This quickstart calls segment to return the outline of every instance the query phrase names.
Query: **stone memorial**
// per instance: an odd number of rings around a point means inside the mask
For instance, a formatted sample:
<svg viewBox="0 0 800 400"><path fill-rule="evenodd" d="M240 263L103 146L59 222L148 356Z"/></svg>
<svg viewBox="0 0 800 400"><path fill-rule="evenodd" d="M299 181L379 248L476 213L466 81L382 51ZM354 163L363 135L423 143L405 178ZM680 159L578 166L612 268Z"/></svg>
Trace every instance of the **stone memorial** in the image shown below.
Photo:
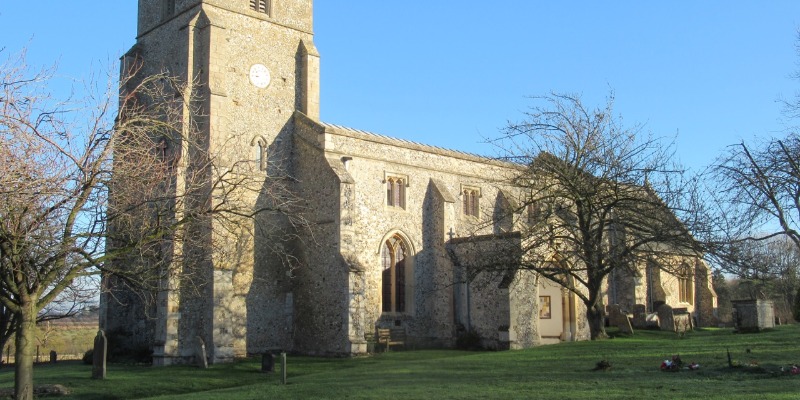
<svg viewBox="0 0 800 400"><path fill-rule="evenodd" d="M274 354L268 352L262 354L261 372L270 373L274 371L274 367L275 359Z"/></svg>
<svg viewBox="0 0 800 400"><path fill-rule="evenodd" d="M734 329L738 332L759 332L763 330L775 327L775 315L773 302L769 300L736 300L732 301L733 307L733 315Z"/></svg>
<svg viewBox="0 0 800 400"><path fill-rule="evenodd" d="M107 340L103 331L104 330L99 330L94 340L93 358L92 377L94 379L105 379L106 377Z"/></svg>
<svg viewBox="0 0 800 400"><path fill-rule="evenodd" d="M683 335L688 331L692 331L692 323L691 314L687 311L677 311L673 313L674 329L676 333Z"/></svg>
<svg viewBox="0 0 800 400"><path fill-rule="evenodd" d="M647 310L645 305L641 304L635 304L633 311L633 317L632 324L633 328L642 329L647 328Z"/></svg>
<svg viewBox="0 0 800 400"><path fill-rule="evenodd" d="M197 366L204 369L208 368L208 361L205 344L201 337L197 336L196 339L196 350L195 354Z"/></svg>
<svg viewBox="0 0 800 400"><path fill-rule="evenodd" d="M628 317L627 313L623 311L619 305L611 305L608 307L609 313L609 319L611 324L618 327L622 333L633 334L633 329L630 322L630 318Z"/></svg>
<svg viewBox="0 0 800 400"><path fill-rule="evenodd" d="M667 304L663 304L658 307L657 311L659 320L659 324L660 330L665 331L674 331L675 327L673 313L673 308Z"/></svg>

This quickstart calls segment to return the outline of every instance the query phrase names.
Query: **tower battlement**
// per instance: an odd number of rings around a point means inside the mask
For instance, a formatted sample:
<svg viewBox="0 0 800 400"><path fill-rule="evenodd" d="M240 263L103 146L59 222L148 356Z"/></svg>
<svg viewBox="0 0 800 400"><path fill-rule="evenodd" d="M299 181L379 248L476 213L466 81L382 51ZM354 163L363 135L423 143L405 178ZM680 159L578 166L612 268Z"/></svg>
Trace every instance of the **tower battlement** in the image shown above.
<svg viewBox="0 0 800 400"><path fill-rule="evenodd" d="M313 33L313 0L139 0L138 25L137 36L142 36L172 19L202 6L210 7L262 20L265 22L280 25L308 33Z"/></svg>

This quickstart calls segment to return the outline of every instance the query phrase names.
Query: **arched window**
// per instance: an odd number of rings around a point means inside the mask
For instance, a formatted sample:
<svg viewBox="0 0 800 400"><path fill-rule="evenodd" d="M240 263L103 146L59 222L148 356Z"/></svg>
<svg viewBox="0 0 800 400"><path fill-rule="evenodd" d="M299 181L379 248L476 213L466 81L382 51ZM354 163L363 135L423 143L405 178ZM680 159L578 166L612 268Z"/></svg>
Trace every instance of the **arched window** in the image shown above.
<svg viewBox="0 0 800 400"><path fill-rule="evenodd" d="M403 241L400 237L395 235L386 241L382 249L382 312L391 312L402 313L406 311L406 281L405 277L406 271L406 247Z"/></svg>
<svg viewBox="0 0 800 400"><path fill-rule="evenodd" d="M173 145L170 139L166 137L162 137L156 145L156 150L159 158L163 164L165 174L164 178L171 176L174 168L176 167L178 160L177 150L173 149Z"/></svg>
<svg viewBox="0 0 800 400"><path fill-rule="evenodd" d="M683 303L693 304L693 291L693 284L694 280L691 268L687 265L684 265L681 269L679 277L678 275L679 293L679 301Z"/></svg>
<svg viewBox="0 0 800 400"><path fill-rule="evenodd" d="M263 137L257 136L251 140L251 146L253 146L255 164L257 169L261 171L267 171L267 142Z"/></svg>
<svg viewBox="0 0 800 400"><path fill-rule="evenodd" d="M405 208L405 179L398 177L389 177L386 179L387 189L387 205L393 207L401 208Z"/></svg>
<svg viewBox="0 0 800 400"><path fill-rule="evenodd" d="M259 139L256 157L256 161L258 166L261 171L266 170L266 145L267 144L260 140Z"/></svg>
<svg viewBox="0 0 800 400"><path fill-rule="evenodd" d="M473 188L463 188L462 199L463 211L464 215L479 217L479 204L480 190Z"/></svg>

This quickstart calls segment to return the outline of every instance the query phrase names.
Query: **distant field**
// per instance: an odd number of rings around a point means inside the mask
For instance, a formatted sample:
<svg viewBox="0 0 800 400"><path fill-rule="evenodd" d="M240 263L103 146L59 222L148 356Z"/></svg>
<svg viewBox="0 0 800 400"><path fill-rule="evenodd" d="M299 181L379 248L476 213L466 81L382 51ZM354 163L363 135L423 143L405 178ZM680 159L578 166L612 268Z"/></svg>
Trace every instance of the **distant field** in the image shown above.
<svg viewBox="0 0 800 400"><path fill-rule="evenodd" d="M258 359L242 360L233 364L215 365L206 370L190 367L157 368L134 365L109 365L107 381L90 380L91 367L78 363L44 364L36 368L37 383L62 384L72 390L72 398L81 399L294 399L584 399L796 399L800 397L800 375L790 374L791 364L800 363L800 325L791 325L758 334L735 334L726 329L710 329L689 333L684 339L668 332L640 331L633 336L620 336L605 341L568 343L539 347L523 351L489 352L442 351L398 351L353 359L331 359L289 356L288 385L280 385L280 373L261 374ZM687 363L695 362L701 365L697 371L662 372L659 368L662 361L678 354ZM13 386L13 371L4 368L0 373L0 388ZM608 361L612 367L606 371L593 370L600 360ZM729 350L735 368L728 365Z"/></svg>
<svg viewBox="0 0 800 400"><path fill-rule="evenodd" d="M37 345L39 345L39 362L48 362L50 350L56 350L59 360L79 360L87 350L92 348L94 338L98 330L98 325L96 321L53 321L49 324L43 323L37 328ZM14 347L12 339L2 351L2 361L6 364L14 362Z"/></svg>

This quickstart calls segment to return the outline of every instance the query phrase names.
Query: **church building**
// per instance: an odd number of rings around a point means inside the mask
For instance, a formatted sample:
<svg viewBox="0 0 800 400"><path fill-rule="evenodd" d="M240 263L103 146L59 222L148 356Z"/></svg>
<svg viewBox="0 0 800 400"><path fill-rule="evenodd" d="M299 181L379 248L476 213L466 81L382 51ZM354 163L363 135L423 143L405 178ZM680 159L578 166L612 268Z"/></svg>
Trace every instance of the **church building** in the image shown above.
<svg viewBox="0 0 800 400"><path fill-rule="evenodd" d="M219 163L251 162L251 177L265 186L279 179L299 197L307 226L295 226L289 218L268 213L243 220L240 231L186 233L200 237L213 236L190 265L207 281L193 291L178 284L164 286L149 304L112 287L102 298L101 328L151 351L156 366L190 361L196 354L197 342L202 339L211 362L224 362L240 356L278 350L316 355L356 355L366 353L378 327L402 331L406 348L450 348L467 332L478 336L484 348L513 349L589 338L585 307L575 295L531 271L519 271L497 282L468 276L456 260L465 237L477 234L496 244L512 246L521 239L515 221L491 223L497 210L518 194L502 182L520 167L480 156L420 144L320 121L320 55L314 44L312 0L139 0L137 42L123 59L141 62L141 74L168 72L196 85L197 109L187 108L185 114L211 148L224 152ZM648 269L637 275L610 277L605 302L629 309L640 303L652 313L660 303L687 309L699 323L710 323L715 301L707 266L699 259L691 259L691 280ZM252 207L275 201L261 195L248 197ZM284 236L275 237L276 226Z"/></svg>

